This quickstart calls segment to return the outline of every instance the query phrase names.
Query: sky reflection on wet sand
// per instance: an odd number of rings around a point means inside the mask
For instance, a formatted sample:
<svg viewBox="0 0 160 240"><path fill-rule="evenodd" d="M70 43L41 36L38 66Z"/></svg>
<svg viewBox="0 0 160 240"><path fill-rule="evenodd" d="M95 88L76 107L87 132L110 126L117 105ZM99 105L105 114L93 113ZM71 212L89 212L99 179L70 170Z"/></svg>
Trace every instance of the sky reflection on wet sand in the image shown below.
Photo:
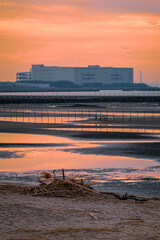
<svg viewBox="0 0 160 240"><path fill-rule="evenodd" d="M124 152L131 144L135 147L144 144L153 144L157 147L158 142L149 140L144 142L142 140L124 141L108 141L80 139L72 139L61 137L43 135L27 134L0 133L0 182L18 183L27 184L38 184L37 178L38 179L42 170L46 170L51 172L56 169L56 175L61 175L60 169L64 168L67 176L69 175L73 175L95 184L94 187L98 190L119 192L123 193L127 192L133 194L147 196L159 196L160 172L160 163L158 157L154 159L151 157L145 157L134 154L130 156L120 155L120 151Z"/></svg>
<svg viewBox="0 0 160 240"><path fill-rule="evenodd" d="M43 169L48 170L64 168L70 169L89 168L126 168L124 167L135 168L135 167L142 168L147 167L155 165L153 160L149 158L142 158L126 156L115 156L114 150L114 146L115 142L105 141L88 141L86 140L82 141L59 137L51 136L46 136L26 134L20 134L0 133L0 143L9 143L6 145L4 144L0 149L1 153L3 151L14 152L21 155L21 157L14 158L5 158L1 157L0 162L1 167L1 171L20 171L39 170ZM98 152L98 148L101 148L101 145L104 150L108 147L111 152L108 155L102 152ZM125 146L126 143L118 142L120 148ZM83 149L91 151L88 153L82 150ZM46 145L36 145L41 143ZM15 145L12 143L21 144L19 145ZM53 146L48 144L53 144Z"/></svg>

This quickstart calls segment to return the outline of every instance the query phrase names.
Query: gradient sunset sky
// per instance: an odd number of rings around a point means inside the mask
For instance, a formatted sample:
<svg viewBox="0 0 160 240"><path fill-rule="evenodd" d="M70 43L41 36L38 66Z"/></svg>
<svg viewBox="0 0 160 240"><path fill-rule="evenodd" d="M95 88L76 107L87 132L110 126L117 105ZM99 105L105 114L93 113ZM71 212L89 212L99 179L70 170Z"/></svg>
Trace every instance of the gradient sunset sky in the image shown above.
<svg viewBox="0 0 160 240"><path fill-rule="evenodd" d="M135 70L135 82L139 82L139 71L143 70L143 82L150 84L160 85L160 0L4 0L0 2L0 81L16 81L16 72L30 70L32 64L38 64L64 66L87 66L93 64L109 67L133 67Z"/></svg>

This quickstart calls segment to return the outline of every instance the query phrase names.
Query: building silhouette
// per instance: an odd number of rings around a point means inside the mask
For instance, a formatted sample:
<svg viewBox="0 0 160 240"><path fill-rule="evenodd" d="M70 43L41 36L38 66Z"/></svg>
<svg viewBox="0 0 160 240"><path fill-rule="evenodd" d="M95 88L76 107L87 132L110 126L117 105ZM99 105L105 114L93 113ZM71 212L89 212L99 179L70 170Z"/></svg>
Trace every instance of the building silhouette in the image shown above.
<svg viewBox="0 0 160 240"><path fill-rule="evenodd" d="M98 65L90 65L87 67L64 67L52 66L36 65L32 65L31 71L27 72L18 72L16 75L16 81L21 81L48 82L65 81L69 81L74 83L80 85L91 83L112 84L123 84L133 83L133 68L123 68L105 67L101 67Z"/></svg>

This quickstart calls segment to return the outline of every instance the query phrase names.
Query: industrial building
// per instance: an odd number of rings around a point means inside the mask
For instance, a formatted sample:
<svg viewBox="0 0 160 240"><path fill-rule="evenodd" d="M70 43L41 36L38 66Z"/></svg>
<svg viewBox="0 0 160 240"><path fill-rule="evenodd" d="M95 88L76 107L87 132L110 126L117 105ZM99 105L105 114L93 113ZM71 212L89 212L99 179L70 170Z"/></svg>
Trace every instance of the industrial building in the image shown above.
<svg viewBox="0 0 160 240"><path fill-rule="evenodd" d="M105 67L101 67L98 65L90 65L87 67L64 67L52 66L36 65L32 65L32 69L28 72L18 72L16 75L16 79L18 82L21 81L32 81L37 82L35 81L48 82L65 81L69 81L74 83L80 85L91 83L99 83L107 85L114 84L124 84L133 83L133 68L123 68Z"/></svg>

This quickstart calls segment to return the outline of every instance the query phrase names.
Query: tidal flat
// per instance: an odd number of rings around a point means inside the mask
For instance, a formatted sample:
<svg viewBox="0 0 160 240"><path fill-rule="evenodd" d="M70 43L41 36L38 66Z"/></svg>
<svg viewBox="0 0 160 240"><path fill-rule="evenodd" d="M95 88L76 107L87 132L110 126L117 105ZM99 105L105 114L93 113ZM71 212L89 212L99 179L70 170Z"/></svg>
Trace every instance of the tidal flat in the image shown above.
<svg viewBox="0 0 160 240"><path fill-rule="evenodd" d="M160 239L159 223L160 193L160 141L159 106L154 107L142 104L134 104L132 108L128 105L124 106L114 105L107 107L107 111L95 104L88 110L89 106L79 105L67 106L25 105L17 104L12 106L6 105L1 108L0 115L0 205L1 237L5 240L34 240L38 238L45 240L66 238L67 239L147 239ZM10 191L2 191L1 186L7 185L12 186L16 184L20 186L37 186L42 171L48 171L51 175L54 169L57 177L62 178L61 171L64 167L66 176L78 178L91 184L95 190L122 194L126 193L150 198L148 202L139 202L130 199L123 201L107 197L102 199L98 197L86 197L62 198L25 195Z"/></svg>

